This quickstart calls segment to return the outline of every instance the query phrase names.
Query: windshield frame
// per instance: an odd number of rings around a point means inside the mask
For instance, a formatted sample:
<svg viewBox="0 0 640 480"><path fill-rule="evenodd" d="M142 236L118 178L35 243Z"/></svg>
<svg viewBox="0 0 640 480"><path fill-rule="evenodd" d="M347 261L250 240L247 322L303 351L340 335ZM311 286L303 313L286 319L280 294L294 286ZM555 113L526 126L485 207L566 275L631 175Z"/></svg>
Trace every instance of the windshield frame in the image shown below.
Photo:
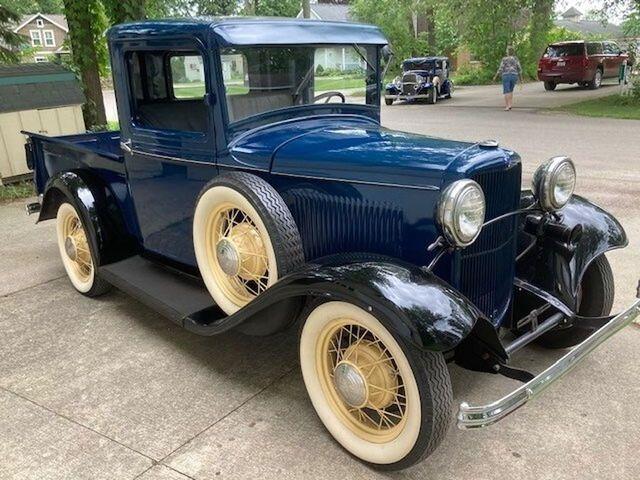
<svg viewBox="0 0 640 480"><path fill-rule="evenodd" d="M217 87L218 96L228 140L240 132L272 122L276 122L297 117L305 117L313 115L340 114L349 114L364 115L379 120L382 82L381 75L382 60L381 55L382 45L346 43L344 44L302 44L280 45L254 45L226 47L220 48L216 53L219 76ZM352 47L360 56L365 48L373 48L375 52L373 62L366 61L367 67L364 72L365 88L370 93L365 98L365 103L305 103L261 112L238 119L231 120L226 92L226 86L223 76L223 55L232 50L240 52L244 50L266 48L335 48L345 46ZM309 76L311 80L316 78L315 67L308 69L314 74ZM294 87L299 90L299 83ZM374 87L376 92L371 91Z"/></svg>

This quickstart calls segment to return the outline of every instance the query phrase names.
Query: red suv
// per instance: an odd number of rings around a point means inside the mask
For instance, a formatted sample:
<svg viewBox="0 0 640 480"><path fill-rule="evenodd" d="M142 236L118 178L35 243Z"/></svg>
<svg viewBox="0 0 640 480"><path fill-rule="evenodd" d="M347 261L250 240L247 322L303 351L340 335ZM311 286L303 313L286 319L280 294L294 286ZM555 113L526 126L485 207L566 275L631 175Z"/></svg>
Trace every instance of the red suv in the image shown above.
<svg viewBox="0 0 640 480"><path fill-rule="evenodd" d="M577 83L582 86L596 89L600 87L603 78L618 78L620 65L628 61L628 55L613 41L571 41L549 44L543 56L539 61L538 70L538 79L544 82L545 90L554 90L559 83Z"/></svg>

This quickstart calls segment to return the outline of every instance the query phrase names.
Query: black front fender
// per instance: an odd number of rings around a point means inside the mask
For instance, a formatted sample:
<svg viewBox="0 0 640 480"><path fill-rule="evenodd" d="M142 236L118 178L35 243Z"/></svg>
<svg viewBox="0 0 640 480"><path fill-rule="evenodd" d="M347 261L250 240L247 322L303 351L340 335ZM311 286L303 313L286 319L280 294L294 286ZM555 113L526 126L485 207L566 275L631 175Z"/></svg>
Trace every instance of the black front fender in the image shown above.
<svg viewBox="0 0 640 480"><path fill-rule="evenodd" d="M51 177L44 188L42 204L38 222L55 218L60 204L66 201L70 202L75 207L82 219L87 232L96 264L102 265L114 262L128 257L136 253L136 243L132 236L128 233L118 205L110 190L88 172L78 171L64 171Z"/></svg>
<svg viewBox="0 0 640 480"><path fill-rule="evenodd" d="M347 301L357 305L381 319L398 335L421 349L436 351L445 351L453 349L470 333L481 314L472 303L446 283L433 274L418 267L394 259L356 260L346 260L342 255L321 260L283 278L238 312L221 320L205 325L199 324L192 319L185 319L185 327L199 334L211 335L253 319L257 315L278 303L293 297L322 298L329 300Z"/></svg>
<svg viewBox="0 0 640 480"><path fill-rule="evenodd" d="M552 247L548 242L539 241L534 254L525 256L517 265L517 277L524 285L529 284L550 294L558 299L574 312L576 308L576 294L583 275L590 263L597 257L611 250L624 247L629 243L626 234L620 223L609 213L580 196L574 195L568 204L560 212L562 224L570 228L580 225L582 229L582 235L570 256ZM526 206L533 202L531 191L524 191L521 203ZM528 235L521 231L520 235Z"/></svg>

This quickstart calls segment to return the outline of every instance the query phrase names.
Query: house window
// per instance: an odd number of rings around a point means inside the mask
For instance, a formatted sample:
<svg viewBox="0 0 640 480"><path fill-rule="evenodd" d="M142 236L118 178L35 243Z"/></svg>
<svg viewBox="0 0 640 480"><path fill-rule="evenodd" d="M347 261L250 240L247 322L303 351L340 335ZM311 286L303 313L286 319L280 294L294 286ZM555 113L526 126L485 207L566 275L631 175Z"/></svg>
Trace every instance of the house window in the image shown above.
<svg viewBox="0 0 640 480"><path fill-rule="evenodd" d="M42 46L42 39L41 32L37 30L30 30L31 44L33 46Z"/></svg>
<svg viewBox="0 0 640 480"><path fill-rule="evenodd" d="M46 56L35 56L35 63L43 63L48 62L48 60Z"/></svg>
<svg viewBox="0 0 640 480"><path fill-rule="evenodd" d="M55 47L55 43L54 32L51 30L45 30L43 31L44 39L44 45L47 47Z"/></svg>
<svg viewBox="0 0 640 480"><path fill-rule="evenodd" d="M42 28L44 25L44 23L42 19L37 19L36 21L36 25L38 28Z"/></svg>

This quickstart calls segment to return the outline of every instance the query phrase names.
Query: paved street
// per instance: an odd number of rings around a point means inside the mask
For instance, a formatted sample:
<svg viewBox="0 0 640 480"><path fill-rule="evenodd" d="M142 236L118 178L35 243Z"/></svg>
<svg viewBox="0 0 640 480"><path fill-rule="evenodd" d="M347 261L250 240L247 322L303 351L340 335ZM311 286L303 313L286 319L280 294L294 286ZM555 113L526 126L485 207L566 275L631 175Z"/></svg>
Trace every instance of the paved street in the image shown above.
<svg viewBox="0 0 640 480"><path fill-rule="evenodd" d="M430 459L404 472L384 475L366 468L341 450L324 430L307 399L296 358L296 331L268 338L252 338L233 333L205 339L188 333L117 291L94 301L76 294L64 276L54 239L55 225L49 222L34 227L21 202L0 206L0 279L0 437L0 479L147 479L270 478L527 479L637 479L640 466L637 441L640 421L635 410L640 394L640 328L634 326L622 331L533 403L490 429L463 432L452 429L447 439ZM588 196L620 218L631 239L630 247L610 255L618 288L616 308L632 300L640 268L640 220L637 203L640 186L640 122L576 117L521 108L506 113L490 105L476 106L461 88L459 97L434 105L398 105L383 108L383 123L392 128L467 140L494 138L522 155L526 182L537 165L552 154L572 155L578 168L578 193ZM468 372L451 365L455 402L493 399L518 384L502 377ZM533 346L518 355L515 363L538 372L559 355ZM571 92L543 92L539 95L565 95ZM523 107L525 99L516 97L516 106Z"/></svg>

